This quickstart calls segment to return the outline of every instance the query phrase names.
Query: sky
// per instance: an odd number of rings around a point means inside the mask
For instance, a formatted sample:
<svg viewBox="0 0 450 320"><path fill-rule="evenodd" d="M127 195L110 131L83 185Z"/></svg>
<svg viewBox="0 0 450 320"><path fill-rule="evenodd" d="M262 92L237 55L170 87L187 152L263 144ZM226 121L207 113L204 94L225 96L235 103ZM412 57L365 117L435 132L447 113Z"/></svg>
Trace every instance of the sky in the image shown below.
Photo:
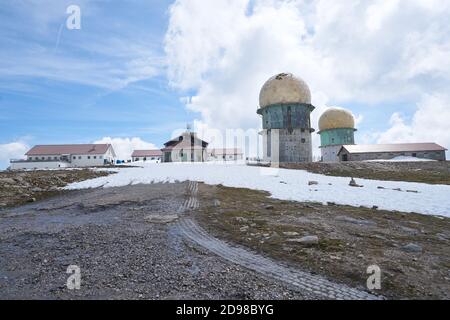
<svg viewBox="0 0 450 320"><path fill-rule="evenodd" d="M261 119L256 113L260 88L269 77L281 72L291 72L305 80L311 89L313 105L312 122L316 129L319 116L328 107L337 106L351 110L355 116L358 130L355 137L357 143L418 142L435 142L450 148L450 23L450 1L430 0L375 0L371 1L297 0L180 0L176 1L156 0L70 0L3 0L0 9L0 168L6 167L10 158L21 158L28 148L36 144L111 142L121 158L127 158L132 149L157 148L189 124L213 146L229 145L242 141L232 137L234 131L254 138L261 127ZM313 134L314 154L319 155L318 134ZM67 9L74 4L79 10L79 20L74 19L73 12ZM250 156L258 150L253 148L244 148Z"/></svg>

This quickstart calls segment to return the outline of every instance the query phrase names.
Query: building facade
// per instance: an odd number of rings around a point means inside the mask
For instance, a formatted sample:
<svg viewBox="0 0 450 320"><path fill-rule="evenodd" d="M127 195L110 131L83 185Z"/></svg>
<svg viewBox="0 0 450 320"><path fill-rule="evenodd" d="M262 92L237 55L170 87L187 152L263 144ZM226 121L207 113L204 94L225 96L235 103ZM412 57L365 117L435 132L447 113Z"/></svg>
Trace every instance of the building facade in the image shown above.
<svg viewBox="0 0 450 320"><path fill-rule="evenodd" d="M163 154L162 157L162 162L203 162L207 160L207 149L208 143L202 140L197 137L196 133L187 131L181 135L169 141L164 144L165 147L161 150Z"/></svg>
<svg viewBox="0 0 450 320"><path fill-rule="evenodd" d="M237 148L217 148L215 149L209 149L208 152L208 161L232 161L243 160L243 153L241 149Z"/></svg>
<svg viewBox="0 0 450 320"><path fill-rule="evenodd" d="M340 161L338 155L340 150L343 145L351 145L355 144L354 133L356 131L355 126L354 118L351 112L345 109L339 108L329 108L323 113L319 119L319 132L321 143L320 147L321 151L321 162L336 162Z"/></svg>
<svg viewBox="0 0 450 320"><path fill-rule="evenodd" d="M315 131L311 126L310 115L314 108L311 102L311 96L309 88L305 82L291 74L283 73L270 78L263 86L261 90L259 99L260 105L257 112L262 118L262 125L263 129L261 132L263 143L263 160L274 165L278 163L287 163L312 162L312 144L311 133Z"/></svg>
<svg viewBox="0 0 450 320"><path fill-rule="evenodd" d="M389 160L398 157L410 157L433 160L444 161L446 160L446 155L445 153L447 149L435 143L406 143L402 144L385 144L363 145L343 145L339 151L338 156L340 161L346 161Z"/></svg>
<svg viewBox="0 0 450 320"><path fill-rule="evenodd" d="M133 162L140 161L146 161L161 162L162 157L163 153L161 150L134 150L132 154L132 160Z"/></svg>
<svg viewBox="0 0 450 320"><path fill-rule="evenodd" d="M114 150L111 144L76 144L72 145L39 145L35 146L26 153L26 159L16 160L11 160L10 170L20 170L29 169L33 170L44 169L53 169L75 167L89 167L102 166L114 164L116 157Z"/></svg>

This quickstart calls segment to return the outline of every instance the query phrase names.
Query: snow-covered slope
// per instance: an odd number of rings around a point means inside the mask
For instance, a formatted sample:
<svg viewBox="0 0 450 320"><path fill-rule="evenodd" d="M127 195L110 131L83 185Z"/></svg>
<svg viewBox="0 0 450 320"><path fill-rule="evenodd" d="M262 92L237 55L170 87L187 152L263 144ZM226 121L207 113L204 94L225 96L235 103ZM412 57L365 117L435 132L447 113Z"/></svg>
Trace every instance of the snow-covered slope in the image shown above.
<svg viewBox="0 0 450 320"><path fill-rule="evenodd" d="M294 170L256 167L234 164L196 163L163 163L159 164L144 164L144 168L120 168L116 174L76 183L70 185L65 189L74 189L123 186L131 184L183 181L188 180L204 182L210 184L220 184L231 187L238 187L269 191L274 198L286 200L326 202L356 206L377 206L381 209L437 215L450 217L450 186L444 185L433 185L420 183L385 181L359 179L355 181L364 187L352 187L348 186L350 178L340 177L334 177L311 173L301 170ZM308 181L317 181L318 185L308 185ZM406 192L407 189L419 192ZM398 188L402 191L392 190Z"/></svg>

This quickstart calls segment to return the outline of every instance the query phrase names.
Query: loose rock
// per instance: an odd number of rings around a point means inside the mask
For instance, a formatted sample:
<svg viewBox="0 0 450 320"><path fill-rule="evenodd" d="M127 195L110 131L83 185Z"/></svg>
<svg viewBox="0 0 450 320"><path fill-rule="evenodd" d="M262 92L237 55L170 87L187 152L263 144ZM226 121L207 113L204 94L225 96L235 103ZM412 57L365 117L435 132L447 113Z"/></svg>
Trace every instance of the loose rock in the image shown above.
<svg viewBox="0 0 450 320"><path fill-rule="evenodd" d="M319 243L319 239L318 236L313 235L309 235L301 238L289 239L288 242L294 242L306 245L316 245Z"/></svg>
<svg viewBox="0 0 450 320"><path fill-rule="evenodd" d="M402 247L402 250L406 252L415 253L423 252L421 251L423 250L421 246L413 243L410 243Z"/></svg>

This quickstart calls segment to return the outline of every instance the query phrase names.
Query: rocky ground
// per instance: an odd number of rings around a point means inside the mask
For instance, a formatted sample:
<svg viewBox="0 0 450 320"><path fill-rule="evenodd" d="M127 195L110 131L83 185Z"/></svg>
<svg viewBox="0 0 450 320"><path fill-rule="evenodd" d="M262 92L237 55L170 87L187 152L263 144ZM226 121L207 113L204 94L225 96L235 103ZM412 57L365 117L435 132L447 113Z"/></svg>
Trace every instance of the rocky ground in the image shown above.
<svg viewBox="0 0 450 320"><path fill-rule="evenodd" d="M70 183L107 175L110 174L107 172L84 169L82 170L65 170L43 171L0 171L0 209L4 207L9 207L30 202L34 202L41 199L61 193L60 188L65 186Z"/></svg>
<svg viewBox="0 0 450 320"><path fill-rule="evenodd" d="M276 260L288 262L293 266L363 290L366 285L368 265L378 265L382 272L382 289L376 292L388 298L437 299L450 299L450 218L428 216L411 213L391 212L374 209L312 203L303 203L271 199L267 193L245 189L228 188L221 186L199 185L199 201L201 205L198 211L197 220L209 233L233 243L237 243Z"/></svg>
<svg viewBox="0 0 450 320"><path fill-rule="evenodd" d="M329 163L319 163L285 164L280 167L292 169L303 169L311 172L334 176L341 176L381 180L420 182L434 184L450 184L450 161L419 161L415 162L351 162Z"/></svg>
<svg viewBox="0 0 450 320"><path fill-rule="evenodd" d="M0 299L220 299L317 299L318 296L253 272L237 264L231 263L188 240L180 234L173 216L186 199L186 184L162 184L131 186L119 188L101 189L67 193L54 198L12 209L0 210ZM68 275L66 271L69 265L78 265L81 270L81 290L69 290L66 286ZM188 211L184 214L195 214Z"/></svg>
<svg viewBox="0 0 450 320"><path fill-rule="evenodd" d="M54 187L107 173L78 170L68 171L0 173L3 182L0 186L1 202L11 206L16 203L28 202L18 207L0 207L0 298L92 299L323 299L323 287L309 291L294 284L303 280L291 277L305 271L313 275L306 284L321 286L323 277L331 282L366 291L367 266L378 265L382 272L382 289L374 292L387 298L450 299L450 219L409 213L389 212L375 209L274 200L263 192L192 183L155 184L59 193ZM82 286L80 290L69 290L66 286L68 265L76 265L81 268ZM194 227L188 230L178 227L185 218L193 221ZM336 297L346 298L351 292L338 286ZM247 264L252 261L259 261L267 267L267 271L259 265L253 268ZM195 222L208 234L196 232ZM286 277L278 275L287 269ZM34 186L42 189L33 191Z"/></svg>

